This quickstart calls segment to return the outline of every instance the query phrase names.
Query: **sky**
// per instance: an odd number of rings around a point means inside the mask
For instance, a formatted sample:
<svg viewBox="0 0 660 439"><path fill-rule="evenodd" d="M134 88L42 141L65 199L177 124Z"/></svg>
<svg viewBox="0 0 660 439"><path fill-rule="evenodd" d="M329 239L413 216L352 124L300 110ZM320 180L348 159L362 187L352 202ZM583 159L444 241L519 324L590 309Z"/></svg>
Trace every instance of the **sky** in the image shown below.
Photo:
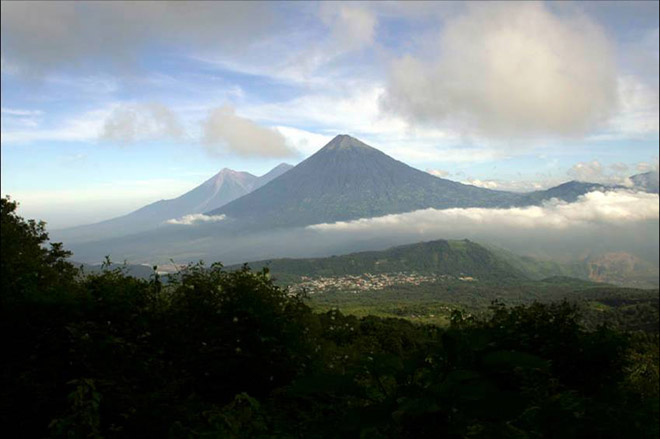
<svg viewBox="0 0 660 439"><path fill-rule="evenodd" d="M496 189L522 191L544 188L570 180L625 184L627 176L658 168L658 93L659 63L658 2L463 3L433 2L2 2L1 131L1 192L21 202L22 215L47 221L51 229L89 223L124 214L151 202L180 195L226 167L260 175L282 162L297 164L340 133L347 133L414 167L441 177Z"/></svg>

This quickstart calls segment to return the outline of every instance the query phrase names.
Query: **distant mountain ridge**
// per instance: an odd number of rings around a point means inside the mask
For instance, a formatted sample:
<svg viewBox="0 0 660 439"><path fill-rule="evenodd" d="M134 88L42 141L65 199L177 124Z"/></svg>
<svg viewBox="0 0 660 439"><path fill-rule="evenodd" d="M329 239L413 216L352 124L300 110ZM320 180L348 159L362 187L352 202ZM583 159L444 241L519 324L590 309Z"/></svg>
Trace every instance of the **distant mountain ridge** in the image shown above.
<svg viewBox="0 0 660 439"><path fill-rule="evenodd" d="M522 197L517 194L480 188L436 177L402 163L348 135L339 135L320 150L296 166L280 178L218 209L208 212L212 215L224 214L243 223L267 227L299 226L400 213L432 207L437 208L464 207L499 207L517 205Z"/></svg>
<svg viewBox="0 0 660 439"><path fill-rule="evenodd" d="M267 228L276 227L303 226L395 214L430 208L440 209L477 207L484 208L501 208L536 205L552 198L573 202L581 195L594 190L602 190L608 188L601 184L571 181L550 189L527 193L516 193L487 189L464 184L434 176L411 167L348 135L338 135L320 150L293 168L282 177L209 213L211 215L226 215L229 220L235 219L241 227Z"/></svg>
<svg viewBox="0 0 660 439"><path fill-rule="evenodd" d="M659 193L659 173L657 170L651 171L634 175L630 178L634 185L634 188L642 190L651 193Z"/></svg>
<svg viewBox="0 0 660 439"><path fill-rule="evenodd" d="M256 184L252 183L256 177L247 173L223 171L194 190L175 199L155 203L129 215L103 223L76 228L77 243L61 233L53 231L54 240L63 240L84 262L98 262L108 253L116 260L150 261L154 258L177 258L181 261L217 258L233 262L288 254L288 242L275 243L274 234L281 232L292 238L302 228L315 224L354 220L409 212L422 209L475 208L504 208L539 205L554 198L572 203L582 195L595 190L608 190L613 187L594 183L573 181L545 190L528 193L515 193L486 189L440 178L411 167L348 135L338 135L321 149L294 167L283 165L290 170L276 168ZM316 247L310 252L296 251L298 255L319 255L368 248L349 244L321 243L332 250ZM166 224L162 222L191 213L224 216L221 221ZM166 208L183 200L190 204L175 214ZM231 200L217 209L212 207L221 193ZM258 239L262 234L271 234L267 250ZM158 213L161 208L168 212L159 216L156 222L146 214ZM140 215L146 215L148 220L142 225ZM115 234L119 227L124 236Z"/></svg>
<svg viewBox="0 0 660 439"><path fill-rule="evenodd" d="M541 202L555 198L568 202L573 202L577 201L578 197L592 191L601 191L609 189L613 189L616 187L606 186L598 183L594 183L578 181L573 180L548 189L531 192L523 195L523 203L527 205L533 205L543 203Z"/></svg>
<svg viewBox="0 0 660 439"><path fill-rule="evenodd" d="M222 206L266 184L280 176L294 166L282 163L267 173L259 177L247 172L236 171L225 168L212 177L193 189L176 198L154 202L126 215L101 222L52 232L53 237L58 240L64 240L68 242L82 242L101 238L117 237L145 231L158 226L165 221L191 214L203 213Z"/></svg>

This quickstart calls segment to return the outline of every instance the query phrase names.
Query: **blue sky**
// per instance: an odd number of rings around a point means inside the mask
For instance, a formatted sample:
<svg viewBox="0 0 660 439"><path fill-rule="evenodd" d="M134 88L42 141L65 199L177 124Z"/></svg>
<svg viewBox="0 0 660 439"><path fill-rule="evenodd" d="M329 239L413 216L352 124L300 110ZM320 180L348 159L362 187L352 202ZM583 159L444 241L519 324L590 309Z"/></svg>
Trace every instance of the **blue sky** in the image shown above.
<svg viewBox="0 0 660 439"><path fill-rule="evenodd" d="M225 167L262 174L281 162L298 163L339 133L348 133L415 167L451 179L499 189L530 190L573 179L625 184L625 176L658 167L658 2L515 3L379 2L324 3L104 2L76 3L2 2L2 191L21 202L24 216L42 218L55 228L108 219L159 199L173 197L185 192Z"/></svg>

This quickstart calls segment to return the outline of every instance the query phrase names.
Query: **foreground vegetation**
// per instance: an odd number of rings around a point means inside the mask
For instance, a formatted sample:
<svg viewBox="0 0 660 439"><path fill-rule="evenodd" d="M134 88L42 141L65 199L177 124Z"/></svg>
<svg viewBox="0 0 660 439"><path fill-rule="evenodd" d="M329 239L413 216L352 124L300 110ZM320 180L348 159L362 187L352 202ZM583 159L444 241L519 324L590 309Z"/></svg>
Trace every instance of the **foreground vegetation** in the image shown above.
<svg viewBox="0 0 660 439"><path fill-rule="evenodd" d="M518 280L511 282L474 282L448 281L429 284L392 286L379 291L362 291L358 293L339 291L333 291L310 295L307 301L314 311L321 312L338 309L344 313L358 316L375 315L385 317L404 318L414 322L444 326L449 325L452 313L458 310L464 313L486 317L491 313L490 308L494 301L512 306L527 305L537 302L543 303L570 302L579 312L579 322L584 328L595 329L601 324L622 331L641 331L658 334L660 296L658 290L626 288L569 278L549 278L540 281Z"/></svg>
<svg viewBox="0 0 660 439"><path fill-rule="evenodd" d="M44 247L47 239L43 224L27 222L15 214L16 204L3 198L0 323L3 351L1 367L0 420L5 437L106 438L141 437L203 438L301 438L350 437L381 438L626 438L658 437L658 341L656 333L601 326L584 328L577 306L567 302L521 305L510 308L496 303L480 318L452 310L445 328L393 318L347 316L335 310L315 314L303 298L273 284L266 271L224 271L220 265L188 267L166 285L156 276L149 280L130 278L115 270L83 276L64 260L68 255L60 246Z"/></svg>

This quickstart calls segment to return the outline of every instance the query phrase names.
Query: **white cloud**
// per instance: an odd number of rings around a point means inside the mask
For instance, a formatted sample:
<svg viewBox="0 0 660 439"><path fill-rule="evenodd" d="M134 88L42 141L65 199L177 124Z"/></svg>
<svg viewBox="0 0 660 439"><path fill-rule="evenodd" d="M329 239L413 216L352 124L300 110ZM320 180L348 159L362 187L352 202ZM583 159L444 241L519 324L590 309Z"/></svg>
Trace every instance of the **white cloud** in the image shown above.
<svg viewBox="0 0 660 439"><path fill-rule="evenodd" d="M333 93L335 90L311 93L284 102L255 105L246 109L246 113L253 118L272 120L282 125L295 125L318 126L322 132L336 134L341 132L364 133L395 134L408 129L408 124L403 120L387 114L382 114L379 107L379 100L385 89L380 85L355 84L355 86Z"/></svg>
<svg viewBox="0 0 660 439"><path fill-rule="evenodd" d="M29 110L9 108L2 107L1 110L1 114L5 115L14 116L38 116L44 113L40 110Z"/></svg>
<svg viewBox="0 0 660 439"><path fill-rule="evenodd" d="M641 173L643 173L651 171L658 171L659 168L658 157L656 157L654 162L641 162L636 165L636 170Z"/></svg>
<svg viewBox="0 0 660 439"><path fill-rule="evenodd" d="M203 142L211 152L218 152L217 147L245 156L278 157L285 157L295 155L294 151L286 144L284 136L277 130L261 126L249 119L237 115L233 107L227 105L212 110L203 124Z"/></svg>
<svg viewBox="0 0 660 439"><path fill-rule="evenodd" d="M221 221L225 219L225 215L216 215L194 214L189 214L177 219L170 219L164 222L168 224L179 225L184 225L189 226L203 223L212 222L217 222Z"/></svg>
<svg viewBox="0 0 660 439"><path fill-rule="evenodd" d="M311 230L334 232L396 233L404 231L432 232L445 233L451 230L453 235L472 228L493 230L504 228L511 230L518 229L547 229L560 230L584 226L622 224L659 219L658 195L617 190L606 192L593 192L583 195L574 204L553 200L547 202L541 206L502 209L480 208L427 209L401 214L389 215L381 217L361 219L353 221L309 226Z"/></svg>
<svg viewBox="0 0 660 439"><path fill-rule="evenodd" d="M629 187L633 185L632 181L629 179L628 168L625 164L616 164L609 168L614 172L609 172L597 159L590 162L579 162L572 166L567 172L568 176L574 180L593 183L620 185Z"/></svg>
<svg viewBox="0 0 660 439"><path fill-rule="evenodd" d="M75 142L96 140L102 132L105 119L111 114L113 106L109 107L90 111L65 121L57 126L49 127L41 127L31 123L30 129L19 129L6 127L4 123L2 128L1 139L2 144L26 143L42 141L71 141Z"/></svg>
<svg viewBox="0 0 660 439"><path fill-rule="evenodd" d="M294 149L302 153L304 157L310 156L332 140L333 136L319 134L296 128L285 126L277 126L276 129L283 135L286 140L286 143Z"/></svg>
<svg viewBox="0 0 660 439"><path fill-rule="evenodd" d="M626 164L621 162L616 162L618 163L614 163L609 166L614 172L619 173L628 173L630 167Z"/></svg>
<svg viewBox="0 0 660 439"><path fill-rule="evenodd" d="M466 132L474 132L493 137L515 138L542 135L580 135L589 132L609 117L617 104L615 66L609 43L601 28L585 16L557 17L543 3L477 3L469 5L467 13L447 21L432 51L416 57L409 55L392 62L388 92L383 104L386 108L416 121L444 124Z"/></svg>
<svg viewBox="0 0 660 439"><path fill-rule="evenodd" d="M44 113L40 110L31 110L11 108L2 107L1 112L2 117L1 120L2 131L13 130L20 130L24 128L34 129L39 125L41 117Z"/></svg>
<svg viewBox="0 0 660 439"><path fill-rule="evenodd" d="M461 182L462 183L484 188L516 192L531 192L555 186L563 182L563 181L555 179L546 179L541 181L523 180L501 180L497 179L487 180L470 177Z"/></svg>
<svg viewBox="0 0 660 439"><path fill-rule="evenodd" d="M500 149L492 148L489 142L482 142L479 147L455 147L465 143L455 132L432 127L412 126L401 117L381 112L380 100L384 92L383 86L379 84L367 84L359 83L338 92L311 93L285 102L249 105L242 108L242 113L253 119L264 120L281 127L308 126L314 127L314 131L329 140L337 134L346 133L354 136L398 159L413 163L445 162L449 163L486 161L501 157L508 153ZM305 152L314 152L326 143L319 143L314 150L299 149Z"/></svg>
<svg viewBox="0 0 660 439"><path fill-rule="evenodd" d="M447 177L452 174L448 171L439 169L427 169L426 172L437 177L443 178Z"/></svg>
<svg viewBox="0 0 660 439"><path fill-rule="evenodd" d="M165 105L158 103L145 103L141 104L123 104L114 109L104 122L100 138L104 140L126 143L132 143L137 141L163 139L180 139L184 134L183 128L177 116Z"/></svg>
<svg viewBox="0 0 660 439"><path fill-rule="evenodd" d="M483 188L492 189L500 189L500 184L497 182L493 180L483 180L471 178L468 178L467 180L462 183L467 184Z"/></svg>
<svg viewBox="0 0 660 439"><path fill-rule="evenodd" d="M604 128L603 133L592 136L594 140L641 139L658 137L660 116L658 103L659 97L657 85L652 86L633 76L619 77L617 90L620 107L616 114Z"/></svg>
<svg viewBox="0 0 660 439"><path fill-rule="evenodd" d="M374 13L364 5L339 2L323 2L320 8L320 16L323 22L331 28L333 37L341 50L358 50L373 43L374 41L377 19Z"/></svg>

